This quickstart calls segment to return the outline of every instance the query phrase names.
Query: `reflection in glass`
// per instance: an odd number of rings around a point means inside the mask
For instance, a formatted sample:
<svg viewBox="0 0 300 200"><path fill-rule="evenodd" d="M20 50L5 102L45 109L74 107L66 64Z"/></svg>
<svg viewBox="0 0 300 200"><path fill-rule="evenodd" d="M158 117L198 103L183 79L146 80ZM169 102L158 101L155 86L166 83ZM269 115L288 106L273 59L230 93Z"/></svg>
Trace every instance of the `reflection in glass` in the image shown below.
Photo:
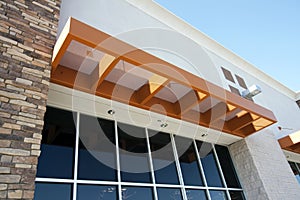
<svg viewBox="0 0 300 200"><path fill-rule="evenodd" d="M225 191L211 190L209 192L212 200L227 200L226 192Z"/></svg>
<svg viewBox="0 0 300 200"><path fill-rule="evenodd" d="M227 185L227 187L234 188L241 188L240 184L237 177L233 164L229 153L227 147L219 146L220 145L215 145L215 147L219 160Z"/></svg>
<svg viewBox="0 0 300 200"><path fill-rule="evenodd" d="M117 200L118 198L118 193L117 186L111 186L93 185L78 185L77 192L77 200Z"/></svg>
<svg viewBox="0 0 300 200"><path fill-rule="evenodd" d="M193 141L182 137L176 136L175 138L176 148L178 153L180 165L185 185L193 185L202 186L203 182L200 174L200 170Z"/></svg>
<svg viewBox="0 0 300 200"><path fill-rule="evenodd" d="M42 136L41 153L38 163L37 177L66 178L73 178L73 162L74 158L75 136L76 132L74 120L76 117L75 113L63 110L50 107L47 107L44 119L44 128L42 132L43 138Z"/></svg>
<svg viewBox="0 0 300 200"><path fill-rule="evenodd" d="M198 141L196 143L201 159L201 161L208 186L217 187L223 187L223 185L217 165L216 160L214 154L212 150L212 146L211 144Z"/></svg>
<svg viewBox="0 0 300 200"><path fill-rule="evenodd" d="M36 183L35 185L35 189L34 200L71 200L72 194L72 186L71 184L67 184L49 183Z"/></svg>
<svg viewBox="0 0 300 200"><path fill-rule="evenodd" d="M182 200L182 196L181 191L180 189L168 188L157 188L158 200Z"/></svg>
<svg viewBox="0 0 300 200"><path fill-rule="evenodd" d="M117 180L116 175L116 155L115 136L115 132L114 123L115 122L85 115L80 115L80 142L79 146L78 169L78 175L79 179L98 180Z"/></svg>
<svg viewBox="0 0 300 200"><path fill-rule="evenodd" d="M123 186L122 189L122 200L153 200L153 192L152 188L144 187L127 187Z"/></svg>
<svg viewBox="0 0 300 200"><path fill-rule="evenodd" d="M207 198L206 194L204 190L198 190L190 189L186 189L186 193L187 197L188 200L207 200Z"/></svg>
<svg viewBox="0 0 300 200"><path fill-rule="evenodd" d="M229 191L231 199L232 200L245 200L243 193L244 192L238 191Z"/></svg>
<svg viewBox="0 0 300 200"><path fill-rule="evenodd" d="M135 182L151 182L150 174L149 159L146 137L145 129L129 125L121 124L123 123L118 123L118 129L120 160L121 173L121 177L122 181Z"/></svg>
<svg viewBox="0 0 300 200"><path fill-rule="evenodd" d="M296 163L292 162L289 162L291 168L299 184L300 184L300 173L299 175L300 171L299 173L299 168L297 168Z"/></svg>
<svg viewBox="0 0 300 200"><path fill-rule="evenodd" d="M149 136L151 152L155 176L156 183L163 184L179 184L179 183L176 166L175 163L175 159L173 149L172 147L170 135L168 134L155 131L149 130Z"/></svg>

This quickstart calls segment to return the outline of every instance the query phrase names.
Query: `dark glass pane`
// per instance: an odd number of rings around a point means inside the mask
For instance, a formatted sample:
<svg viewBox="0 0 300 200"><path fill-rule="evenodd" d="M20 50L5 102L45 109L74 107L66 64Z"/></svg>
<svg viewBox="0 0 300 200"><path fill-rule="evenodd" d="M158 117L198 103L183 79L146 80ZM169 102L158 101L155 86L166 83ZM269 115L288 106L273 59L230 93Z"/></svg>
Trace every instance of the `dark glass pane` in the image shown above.
<svg viewBox="0 0 300 200"><path fill-rule="evenodd" d="M153 200L153 192L152 188L144 187L127 187L123 186L122 189L122 200Z"/></svg>
<svg viewBox="0 0 300 200"><path fill-rule="evenodd" d="M78 171L78 179L101 180L107 180L116 181L116 157L115 134L114 122L112 121L101 119L94 117L84 115L80 115L80 141L79 148Z"/></svg>
<svg viewBox="0 0 300 200"><path fill-rule="evenodd" d="M230 71L222 67L221 68L226 79L234 83L235 83L234 79Z"/></svg>
<svg viewBox="0 0 300 200"><path fill-rule="evenodd" d="M170 135L165 133L158 133L154 131L149 130L150 143L153 166L154 167L156 183L163 184L179 184L179 183L175 161L173 149L172 147Z"/></svg>
<svg viewBox="0 0 300 200"><path fill-rule="evenodd" d="M181 191L180 189L168 188L157 188L158 200L180 200L184 199L182 197Z"/></svg>
<svg viewBox="0 0 300 200"><path fill-rule="evenodd" d="M35 186L35 191L34 200L71 200L72 198L72 186L71 184L67 184L49 183L36 183Z"/></svg>
<svg viewBox="0 0 300 200"><path fill-rule="evenodd" d="M118 193L117 186L110 186L92 185L78 185L77 192L77 200L103 200L117 200L118 198Z"/></svg>
<svg viewBox="0 0 300 200"><path fill-rule="evenodd" d="M203 182L201 177L200 170L196 153L193 142L192 140L177 136L175 138L176 147L179 158L180 165L183 177L184 183L186 185L195 185L202 186Z"/></svg>
<svg viewBox="0 0 300 200"><path fill-rule="evenodd" d="M226 200L228 199L226 195L226 192L224 191L210 190L209 193L210 191L211 200Z"/></svg>
<svg viewBox="0 0 300 200"><path fill-rule="evenodd" d="M235 75L238 82L240 86L244 88L245 89L247 89L246 83L245 83L244 79L237 75Z"/></svg>
<svg viewBox="0 0 300 200"><path fill-rule="evenodd" d="M243 194L243 192L239 191L229 191L231 199L232 200L245 200L245 198Z"/></svg>
<svg viewBox="0 0 300 200"><path fill-rule="evenodd" d="M186 188L186 192L187 198L189 200L207 200L207 198L206 194L204 190L193 190L195 189L191 190L189 189L188 191Z"/></svg>
<svg viewBox="0 0 300 200"><path fill-rule="evenodd" d="M208 186L217 187L223 187L223 185L217 165L216 160L214 154L212 150L212 146L211 144L198 141L196 143L200 155L203 168L204 172L207 182Z"/></svg>
<svg viewBox="0 0 300 200"><path fill-rule="evenodd" d="M297 165L297 164L293 162L289 162L291 168L299 184L300 182L300 176L299 171L296 165Z"/></svg>
<svg viewBox="0 0 300 200"><path fill-rule="evenodd" d="M237 175L234 168L230 155L227 148L222 146L216 145L215 146L218 157L227 185L227 187L236 188L241 188L240 184L238 180Z"/></svg>
<svg viewBox="0 0 300 200"><path fill-rule="evenodd" d="M234 93L240 96L241 95L239 89L236 88L230 85L229 86L229 87L232 93Z"/></svg>
<svg viewBox="0 0 300 200"><path fill-rule="evenodd" d="M41 147L41 153L38 164L37 177L65 178L73 178L73 168L74 154L75 140L76 130L74 120L77 117L74 113L67 111L55 108L47 107L47 110L45 114L44 121L45 122L44 127L42 134L43 135Z"/></svg>
<svg viewBox="0 0 300 200"><path fill-rule="evenodd" d="M130 125L126 125L118 122L118 129L120 160L121 173L121 177L122 181L133 182L151 182L148 150L147 146L145 129L143 128L135 127Z"/></svg>

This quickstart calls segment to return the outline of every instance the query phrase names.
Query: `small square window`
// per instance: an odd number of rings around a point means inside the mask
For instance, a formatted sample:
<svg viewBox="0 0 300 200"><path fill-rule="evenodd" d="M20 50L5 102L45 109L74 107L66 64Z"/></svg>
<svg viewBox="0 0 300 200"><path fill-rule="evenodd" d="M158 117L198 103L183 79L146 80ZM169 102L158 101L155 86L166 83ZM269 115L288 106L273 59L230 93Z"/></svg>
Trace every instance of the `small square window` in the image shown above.
<svg viewBox="0 0 300 200"><path fill-rule="evenodd" d="M240 96L240 93L238 89L234 87L229 85L229 87L232 93L234 93Z"/></svg>
<svg viewBox="0 0 300 200"><path fill-rule="evenodd" d="M235 83L234 79L231 72L228 70L222 67L221 68L226 79L234 83Z"/></svg>
<svg viewBox="0 0 300 200"><path fill-rule="evenodd" d="M247 89L246 83L245 83L244 79L237 75L235 75L239 85L245 89Z"/></svg>

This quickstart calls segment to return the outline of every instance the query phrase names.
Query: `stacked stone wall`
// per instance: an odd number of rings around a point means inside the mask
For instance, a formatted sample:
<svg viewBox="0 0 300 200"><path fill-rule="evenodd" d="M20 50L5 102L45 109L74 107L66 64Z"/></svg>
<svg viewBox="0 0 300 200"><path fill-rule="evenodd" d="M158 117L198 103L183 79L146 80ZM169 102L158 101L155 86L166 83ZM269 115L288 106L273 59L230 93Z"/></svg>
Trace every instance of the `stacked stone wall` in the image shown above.
<svg viewBox="0 0 300 200"><path fill-rule="evenodd" d="M60 6L60 0L41 0L37 1L21 0L7 0L5 1L0 1L0 199L33 199L34 195L34 184L36 173L38 158L40 154L41 133L43 126L43 119L46 108L47 95L48 91L51 66L51 57L56 37Z"/></svg>

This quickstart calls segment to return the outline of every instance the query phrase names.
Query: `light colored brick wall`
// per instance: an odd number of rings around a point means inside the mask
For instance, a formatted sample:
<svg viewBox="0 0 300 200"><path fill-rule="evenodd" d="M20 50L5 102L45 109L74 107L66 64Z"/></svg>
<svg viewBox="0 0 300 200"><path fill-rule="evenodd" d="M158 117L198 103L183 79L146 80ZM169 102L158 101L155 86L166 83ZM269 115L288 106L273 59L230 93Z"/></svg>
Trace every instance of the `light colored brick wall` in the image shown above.
<svg viewBox="0 0 300 200"><path fill-rule="evenodd" d="M41 133L43 126L43 120L47 98L51 65L50 67L52 51L56 38L60 6L60 0L42 0L36 1L14 0L7 0L5 1L0 1L0 199L33 199L34 193L34 184L38 159L40 153Z"/></svg>
<svg viewBox="0 0 300 200"><path fill-rule="evenodd" d="M229 146L230 152L246 196L248 200L293 200L300 199L300 187L294 176L286 159L273 133L267 130L256 133Z"/></svg>

